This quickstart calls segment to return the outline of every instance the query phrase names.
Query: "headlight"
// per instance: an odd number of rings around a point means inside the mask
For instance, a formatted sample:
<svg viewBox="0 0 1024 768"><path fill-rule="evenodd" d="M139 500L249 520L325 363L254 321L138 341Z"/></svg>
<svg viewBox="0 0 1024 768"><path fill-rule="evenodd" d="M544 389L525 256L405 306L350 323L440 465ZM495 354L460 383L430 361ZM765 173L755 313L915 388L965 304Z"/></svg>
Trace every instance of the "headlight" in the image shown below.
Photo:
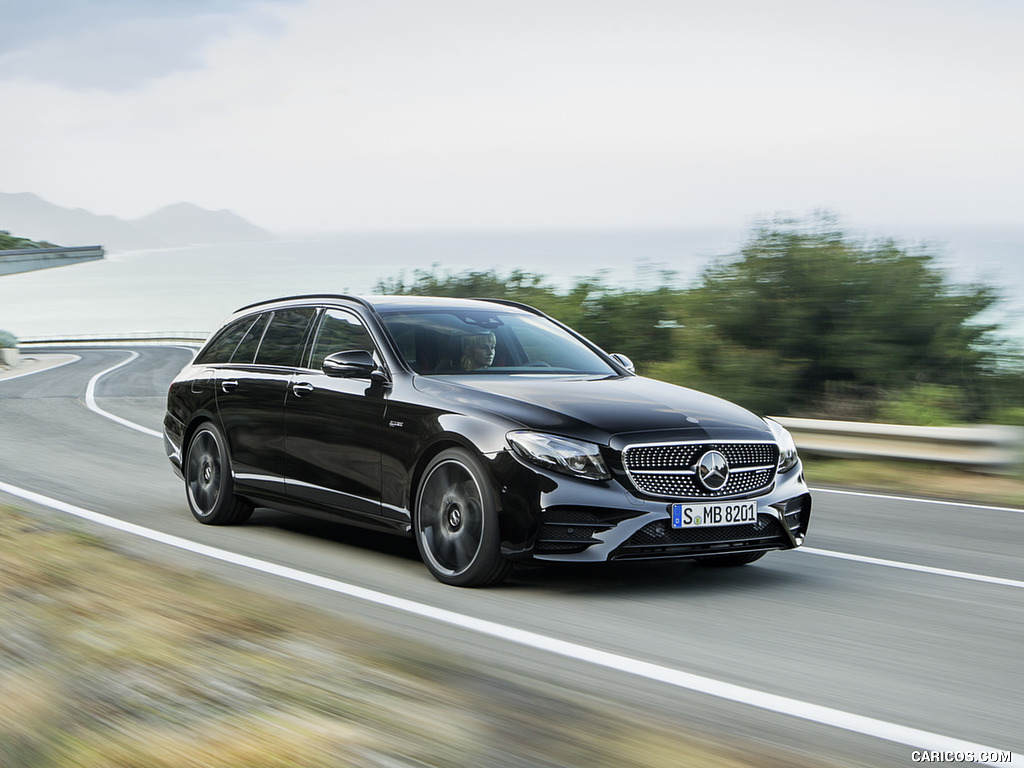
<svg viewBox="0 0 1024 768"><path fill-rule="evenodd" d="M596 480L607 480L610 476L597 445L541 433L526 431L508 432L507 439L516 454L526 460L544 467L572 476Z"/></svg>
<svg viewBox="0 0 1024 768"><path fill-rule="evenodd" d="M776 441L780 449L780 454L778 470L781 474L794 468L799 463L799 459L794 441L790 433L779 423L771 419L766 418L765 421L771 430Z"/></svg>

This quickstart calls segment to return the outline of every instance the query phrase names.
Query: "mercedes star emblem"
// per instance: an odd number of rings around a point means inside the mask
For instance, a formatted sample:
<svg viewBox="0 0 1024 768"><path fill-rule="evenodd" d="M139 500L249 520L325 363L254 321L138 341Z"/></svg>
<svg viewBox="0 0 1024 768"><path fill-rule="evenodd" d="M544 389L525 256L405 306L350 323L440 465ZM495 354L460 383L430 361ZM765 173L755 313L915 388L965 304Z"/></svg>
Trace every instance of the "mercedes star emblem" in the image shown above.
<svg viewBox="0 0 1024 768"><path fill-rule="evenodd" d="M697 465L697 474L704 487L711 491L717 491L724 487L727 481L729 473L729 465L724 455L716 450L710 450L703 454Z"/></svg>

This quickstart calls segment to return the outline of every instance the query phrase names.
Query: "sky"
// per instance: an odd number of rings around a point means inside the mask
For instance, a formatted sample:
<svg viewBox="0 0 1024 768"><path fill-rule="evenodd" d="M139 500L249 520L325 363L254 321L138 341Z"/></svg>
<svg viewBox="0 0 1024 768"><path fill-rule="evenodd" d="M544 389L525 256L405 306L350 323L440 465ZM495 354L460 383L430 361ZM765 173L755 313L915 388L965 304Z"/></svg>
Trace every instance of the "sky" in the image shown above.
<svg viewBox="0 0 1024 768"><path fill-rule="evenodd" d="M732 227L765 217L824 209L868 227L1020 226L1024 197L1024 6L1019 0L717 0L4 0L0 40L0 192L32 192L55 204L131 219L183 200L214 210L229 209L276 233L371 229L575 229Z"/></svg>

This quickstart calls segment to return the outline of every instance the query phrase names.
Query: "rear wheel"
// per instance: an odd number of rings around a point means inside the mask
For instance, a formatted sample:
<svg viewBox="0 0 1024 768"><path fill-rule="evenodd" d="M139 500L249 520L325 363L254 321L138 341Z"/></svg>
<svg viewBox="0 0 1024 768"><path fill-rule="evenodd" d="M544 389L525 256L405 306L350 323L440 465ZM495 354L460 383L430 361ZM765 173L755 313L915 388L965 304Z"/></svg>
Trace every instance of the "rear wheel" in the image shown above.
<svg viewBox="0 0 1024 768"><path fill-rule="evenodd" d="M427 465L417 496L414 515L414 528L417 545L424 563L436 578L446 584L479 587L499 582L511 572L513 565L501 555L496 504L493 491L478 460L467 450L457 448L442 451Z"/></svg>
<svg viewBox="0 0 1024 768"><path fill-rule="evenodd" d="M184 466L187 497L191 512L199 522L212 525L226 525L242 523L250 517L253 511L251 502L234 494L231 465L224 437L212 422L206 422L197 429L190 440Z"/></svg>
<svg viewBox="0 0 1024 768"><path fill-rule="evenodd" d="M740 566L755 562L765 555L765 551L758 552L749 552L711 556L699 558L697 562L701 565L712 567L733 567Z"/></svg>

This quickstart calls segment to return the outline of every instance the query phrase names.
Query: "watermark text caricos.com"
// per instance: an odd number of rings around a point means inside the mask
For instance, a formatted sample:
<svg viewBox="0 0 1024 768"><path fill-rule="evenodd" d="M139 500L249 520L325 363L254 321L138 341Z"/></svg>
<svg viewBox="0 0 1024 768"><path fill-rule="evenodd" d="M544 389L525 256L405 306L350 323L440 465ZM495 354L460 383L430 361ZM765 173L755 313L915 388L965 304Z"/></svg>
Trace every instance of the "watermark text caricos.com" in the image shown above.
<svg viewBox="0 0 1024 768"><path fill-rule="evenodd" d="M1013 758L1011 751L998 751L962 752L927 750L914 750L911 754L911 760L916 763L1011 763Z"/></svg>

